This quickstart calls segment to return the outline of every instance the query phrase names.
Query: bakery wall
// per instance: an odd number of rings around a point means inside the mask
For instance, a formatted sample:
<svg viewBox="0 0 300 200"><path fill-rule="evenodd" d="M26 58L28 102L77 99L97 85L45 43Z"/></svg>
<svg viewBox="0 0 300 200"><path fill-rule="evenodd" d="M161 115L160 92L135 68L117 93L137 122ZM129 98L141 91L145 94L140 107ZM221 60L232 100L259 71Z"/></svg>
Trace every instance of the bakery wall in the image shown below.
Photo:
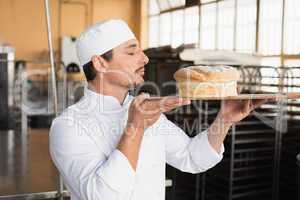
<svg viewBox="0 0 300 200"><path fill-rule="evenodd" d="M0 39L1 43L8 43L16 49L16 57L20 59L25 59L29 60L36 59L40 56L41 53L47 49L47 36L43 1L37 0L0 0ZM57 49L58 47L58 28L57 24L58 20L58 1L51 1L51 10L53 26L52 25L53 30L54 48Z"/></svg>
<svg viewBox="0 0 300 200"><path fill-rule="evenodd" d="M59 55L60 38L64 35L78 36L83 29L91 24L104 19L113 18L120 18L126 21L135 33L138 39L141 39L141 44L146 45L147 32L145 24L147 20L145 13L141 14L146 10L147 0L82 0L70 1L49 0L51 9L53 38L53 44L57 55ZM44 0L0 0L0 43L8 43L16 49L16 59L36 60L47 57L47 48L48 50L46 23L44 9ZM141 26L142 20L144 24Z"/></svg>

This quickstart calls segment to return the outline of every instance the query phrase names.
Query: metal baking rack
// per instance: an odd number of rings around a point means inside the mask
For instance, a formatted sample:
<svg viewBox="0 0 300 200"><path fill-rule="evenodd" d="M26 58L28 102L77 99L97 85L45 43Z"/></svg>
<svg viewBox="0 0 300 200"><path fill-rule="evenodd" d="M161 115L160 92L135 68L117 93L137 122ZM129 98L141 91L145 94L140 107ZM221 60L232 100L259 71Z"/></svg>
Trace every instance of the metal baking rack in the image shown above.
<svg viewBox="0 0 300 200"><path fill-rule="evenodd" d="M300 150L299 144L300 135L296 133L299 127L295 126L291 127L291 123L297 124L297 120L299 120L299 100L285 100L277 102L269 103L262 106L245 119L233 126L224 143L226 151L222 162L215 167L202 174L199 174L192 178L173 169L173 199L178 199L192 197L195 199L204 199L208 200L213 199L272 199L277 200L285 187L291 189L288 191L295 191L295 174L289 172L288 168L296 169L295 158L296 152ZM242 88L243 93L249 93L298 92L300 89L300 67L291 68L283 67L253 66L237 66L242 75L239 84ZM173 121L183 128L184 123L192 124L196 128L192 130L185 130L191 137L207 128L216 116L216 111L219 107L219 101L198 101L197 105L187 106L178 111L175 115L170 117ZM286 157L290 162L285 162L282 155L290 154L290 157ZM184 185L179 177L181 176L186 177Z"/></svg>

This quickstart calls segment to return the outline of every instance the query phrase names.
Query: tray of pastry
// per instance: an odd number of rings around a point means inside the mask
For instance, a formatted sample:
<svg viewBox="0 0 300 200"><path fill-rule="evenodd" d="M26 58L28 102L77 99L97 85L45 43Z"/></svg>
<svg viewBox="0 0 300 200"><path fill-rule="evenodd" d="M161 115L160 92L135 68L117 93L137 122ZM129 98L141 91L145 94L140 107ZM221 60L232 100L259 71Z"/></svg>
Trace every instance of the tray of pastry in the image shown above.
<svg viewBox="0 0 300 200"><path fill-rule="evenodd" d="M300 99L300 92L292 92L288 93L267 93L249 94L239 94L235 96L217 97L207 97L203 96L195 97L176 96L173 96L174 98L179 97L188 99L193 100L238 100L257 99L270 99L275 100L294 99ZM165 97L154 96L152 96L148 99L153 100L158 100L163 98ZM172 96L168 96L171 97L173 97Z"/></svg>
<svg viewBox="0 0 300 200"><path fill-rule="evenodd" d="M182 96L182 98L187 98L193 100L238 100L257 99L271 99L275 100L294 99L300 99L300 92L291 92L289 93L267 93L249 94L239 94L235 96L219 97L202 97L204 96L196 97L186 97Z"/></svg>
<svg viewBox="0 0 300 200"><path fill-rule="evenodd" d="M238 89L238 81L240 77L239 71L233 67L220 65L222 66L191 66L179 69L175 72L173 76L176 81L176 83L178 90L178 96L180 97L187 98L193 100L236 100L259 99L281 100L288 99L300 99L300 92L286 93L263 93L247 94L245 93L239 94Z"/></svg>

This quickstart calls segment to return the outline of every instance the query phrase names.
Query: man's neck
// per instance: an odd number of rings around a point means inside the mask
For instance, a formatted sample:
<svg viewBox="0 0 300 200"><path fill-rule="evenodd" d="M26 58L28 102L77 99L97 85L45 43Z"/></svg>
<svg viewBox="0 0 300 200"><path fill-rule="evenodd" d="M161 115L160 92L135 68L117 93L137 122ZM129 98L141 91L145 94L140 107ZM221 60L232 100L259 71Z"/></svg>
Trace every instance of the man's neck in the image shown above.
<svg viewBox="0 0 300 200"><path fill-rule="evenodd" d="M108 84L109 83L104 83L104 81L101 82L101 85L98 80L97 82L96 80L94 81L88 82L88 87L93 91L97 93L104 94L102 95L112 96L116 98L118 98L117 99L121 105L122 105L128 92L128 89L120 87L121 86L116 86Z"/></svg>

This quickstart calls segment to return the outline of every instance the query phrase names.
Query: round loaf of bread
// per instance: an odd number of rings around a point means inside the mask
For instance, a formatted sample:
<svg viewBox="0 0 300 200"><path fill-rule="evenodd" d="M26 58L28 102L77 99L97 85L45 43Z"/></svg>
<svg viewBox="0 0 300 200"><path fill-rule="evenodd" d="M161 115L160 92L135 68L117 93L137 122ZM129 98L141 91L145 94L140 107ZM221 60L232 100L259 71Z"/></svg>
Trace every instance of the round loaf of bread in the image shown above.
<svg viewBox="0 0 300 200"><path fill-rule="evenodd" d="M182 68L175 72L174 77L176 81L180 97L196 98L217 97L237 96L237 82L239 79L239 72L235 68L228 66L192 66L190 67Z"/></svg>

